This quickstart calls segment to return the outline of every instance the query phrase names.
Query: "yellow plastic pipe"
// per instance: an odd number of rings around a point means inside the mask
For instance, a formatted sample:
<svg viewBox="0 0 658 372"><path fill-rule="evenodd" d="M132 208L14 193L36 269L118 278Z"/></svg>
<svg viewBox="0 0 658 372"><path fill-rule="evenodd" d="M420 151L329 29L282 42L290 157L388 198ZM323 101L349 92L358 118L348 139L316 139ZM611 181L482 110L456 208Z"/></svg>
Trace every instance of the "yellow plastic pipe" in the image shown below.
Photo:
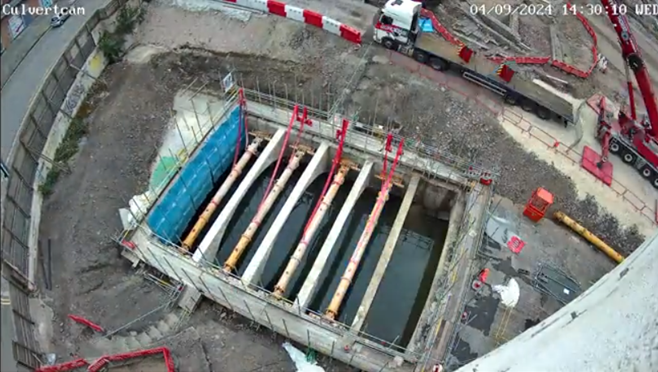
<svg viewBox="0 0 658 372"><path fill-rule="evenodd" d="M259 209L237 244L226 261L223 268L224 272L229 273L235 270L238 261L251 241L261 223L284 188L293 173L298 167L301 160L305 153L302 151L297 151L277 181Z"/></svg>
<svg viewBox="0 0 658 372"><path fill-rule="evenodd" d="M205 226L221 201L226 195L232 186L238 178L250 160L252 156L256 155L256 152L262 140L261 138L256 138L250 145L232 170L228 177L220 187L199 218L183 242L183 248L187 251L189 251L198 237L199 234Z"/></svg>
<svg viewBox="0 0 658 372"><path fill-rule="evenodd" d="M348 166L342 165L334 177L333 181L317 211L311 221L308 228L304 233L300 241L288 263L283 273L275 287L274 296L278 298L282 297L292 276L298 267L305 253L309 243L313 238L328 208L331 204L344 180L349 170Z"/></svg>
<svg viewBox="0 0 658 372"><path fill-rule="evenodd" d="M369 217L368 221L364 230L351 257L347 267L341 279L324 316L330 320L335 320L343 300L352 282L352 280L357 270L366 247L371 237L388 197L392 184L390 183L380 190L377 201Z"/></svg>
<svg viewBox="0 0 658 372"><path fill-rule="evenodd" d="M621 263L624 259L624 257L600 239L578 223L574 220L567 216L563 213L558 211L554 213L554 217L561 222L579 234L584 238L591 243L596 247L603 252L609 257L618 263Z"/></svg>

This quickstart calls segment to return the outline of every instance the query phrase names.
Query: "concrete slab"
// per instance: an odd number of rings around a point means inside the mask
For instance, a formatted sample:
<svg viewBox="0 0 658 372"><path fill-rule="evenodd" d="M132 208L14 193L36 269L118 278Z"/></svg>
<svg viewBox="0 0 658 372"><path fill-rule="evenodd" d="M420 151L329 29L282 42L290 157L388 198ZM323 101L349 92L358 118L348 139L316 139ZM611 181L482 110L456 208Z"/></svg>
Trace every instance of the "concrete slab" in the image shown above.
<svg viewBox="0 0 658 372"><path fill-rule="evenodd" d="M308 275L295 301L300 308L308 308L317 288L318 282L318 278L322 272L325 264L329 255L333 249L346 221L350 214L356 202L369 183L371 174L374 164L372 161L367 161L363 166L354 185L340 211L325 241L320 250L311 270Z"/></svg>
<svg viewBox="0 0 658 372"><path fill-rule="evenodd" d="M412 176L408 185L401 205L382 252L376 268L364 295L363 299L352 324L352 330L360 330L363 325L372 304L389 262L391 258L404 224L407 215L411 206L420 182L420 177L416 174Z"/></svg>
<svg viewBox="0 0 658 372"><path fill-rule="evenodd" d="M326 171L329 164L329 151L330 145L326 142L322 142L304 171L282 208L279 212L276 219L268 231L248 265L241 279L247 283L257 284L260 279L263 270L278 236L282 232L283 228L295 206L307 188L318 176Z"/></svg>
<svg viewBox="0 0 658 372"><path fill-rule="evenodd" d="M212 263L216 255L224 233L234 213L243 197L245 197L251 186L265 169L276 160L283 144L285 130L279 129L273 136L268 144L249 171L227 203L225 207L214 222L192 257L195 262L202 262L203 259Z"/></svg>

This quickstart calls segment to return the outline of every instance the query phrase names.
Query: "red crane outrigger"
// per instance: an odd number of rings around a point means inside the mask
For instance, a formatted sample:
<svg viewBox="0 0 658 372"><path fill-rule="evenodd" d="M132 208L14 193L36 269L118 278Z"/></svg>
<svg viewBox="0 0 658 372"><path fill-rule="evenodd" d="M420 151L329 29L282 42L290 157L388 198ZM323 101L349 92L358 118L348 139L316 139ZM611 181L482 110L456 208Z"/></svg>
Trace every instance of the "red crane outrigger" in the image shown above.
<svg viewBox="0 0 658 372"><path fill-rule="evenodd" d="M587 146L584 147L582 166L608 185L612 183L612 165L608 161L608 153L618 154L624 162L636 168L654 187L658 189L658 105L647 69L636 41L631 31L630 25L617 0L600 0L610 19L618 36L626 69L629 97L630 115L621 108L616 122L606 110L605 98L601 98L598 104L599 113L597 134L597 138L601 141L602 155L598 155L594 150ZM633 72L647 111L647 118L638 121L635 109L635 103L632 82L628 71L629 67Z"/></svg>

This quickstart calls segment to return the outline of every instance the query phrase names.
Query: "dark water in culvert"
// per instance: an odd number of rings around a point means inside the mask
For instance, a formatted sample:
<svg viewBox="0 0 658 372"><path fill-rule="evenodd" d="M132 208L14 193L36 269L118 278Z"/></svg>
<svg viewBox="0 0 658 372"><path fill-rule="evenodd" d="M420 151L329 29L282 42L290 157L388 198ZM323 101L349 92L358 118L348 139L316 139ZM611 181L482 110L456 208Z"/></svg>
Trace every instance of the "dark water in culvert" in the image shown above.
<svg viewBox="0 0 658 372"><path fill-rule="evenodd" d="M280 276L284 270L292 253L301 239L304 228L313 211L313 209L319 198L327 176L326 172L315 179L308 187L294 207L273 245L270 255L264 267L259 285L263 286L271 291L274 287ZM296 277L293 275L293 281L289 282L289 286L294 286ZM301 267L298 267L297 274L300 271ZM294 185L290 185L290 192ZM277 211L281 209L283 202Z"/></svg>
<svg viewBox="0 0 658 372"><path fill-rule="evenodd" d="M369 215L376 201L377 194L376 190L366 189L356 203L350 214L331 254L328 259L324 269L319 278L319 285L316 294L311 303L311 308L321 313L325 312L328 306L366 224ZM400 205L400 198L392 195L386 203L378 223L366 248L351 286L342 303L337 320L350 325L353 320L372 275Z"/></svg>
<svg viewBox="0 0 658 372"><path fill-rule="evenodd" d="M353 181L345 180L325 214L313 238L307 247L306 253L292 277L286 289L285 298L294 299L301 288L330 230L353 185ZM269 282L264 280L267 289L272 290L286 266L294 250L301 239L301 235L321 192L328 173L320 175L307 191L313 191L313 201L310 205L307 213L302 213L302 207L299 212L290 217L286 226L291 226L293 232L298 230L298 234L292 234L276 242L275 249L282 259L270 260L265 270L272 270L275 274Z"/></svg>
<svg viewBox="0 0 658 372"><path fill-rule="evenodd" d="M274 164L262 172L238 206L234 215L229 223L216 258L220 265L224 264L252 220L265 193L275 165ZM302 162L292 175L256 232L246 250L238 262L237 269L238 276L242 274L272 225L309 162ZM322 186L320 175L309 187L291 213L297 219L302 219L305 214L310 214L312 206L320 193ZM285 252L281 249L277 249L277 245L292 244L288 242L303 229L303 223L295 224L289 221L284 226L270 255L270 260L279 261L285 259ZM267 283L275 273L275 269L266 267L263 276L262 282ZM275 182L285 169L289 158L285 157L280 165Z"/></svg>
<svg viewBox="0 0 658 372"><path fill-rule="evenodd" d="M437 267L441 252L443 248L448 227L448 222L430 217L422 206L414 204L410 209L396 246L364 324L364 331L381 339L403 346L407 345L413 333L426 301Z"/></svg>

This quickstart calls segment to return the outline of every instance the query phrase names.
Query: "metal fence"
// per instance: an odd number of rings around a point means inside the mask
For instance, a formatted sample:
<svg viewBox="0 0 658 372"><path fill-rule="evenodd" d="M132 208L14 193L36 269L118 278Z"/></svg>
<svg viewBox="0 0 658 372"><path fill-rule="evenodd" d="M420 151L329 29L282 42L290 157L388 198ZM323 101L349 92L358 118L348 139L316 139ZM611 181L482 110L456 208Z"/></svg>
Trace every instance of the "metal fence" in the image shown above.
<svg viewBox="0 0 658 372"><path fill-rule="evenodd" d="M31 371L39 365L39 346L35 339L36 328L29 311L29 297L33 289L29 281L30 259L29 237L31 228L39 229L32 225L32 204L35 192L34 182L37 177L39 161L53 162L42 155L47 139L58 113L70 117L74 115L74 109L82 98L82 90L78 94L73 84L84 63L96 48L96 44L92 36L92 31L100 21L108 18L127 2L127 0L114 0L104 9L98 10L87 22L72 41L61 57L48 73L40 90L34 97L24 118L10 154L6 162L9 169L9 177L6 193L3 197L1 250L2 254L3 274L10 282L9 290L14 321L14 338L12 346L14 357L20 368Z"/></svg>
<svg viewBox="0 0 658 372"><path fill-rule="evenodd" d="M12 319L14 334L12 345L13 356L18 365L19 371L29 371L36 367L40 364L39 358L40 354L40 349L34 335L35 329L35 323L32 319L30 313L29 298L30 292L25 288L23 284L15 281L9 278L9 295L12 311Z"/></svg>
<svg viewBox="0 0 658 372"><path fill-rule="evenodd" d="M2 226L2 249L3 259L15 270L27 279L29 275L29 254L28 239L31 223L31 211L37 167L49 133L59 112L71 117L72 112L68 107L74 107L81 95L72 94L65 103L66 96L81 68L96 46L89 27L85 27L79 33L48 75L41 89L37 94L21 126L16 148L9 161L10 173Z"/></svg>

